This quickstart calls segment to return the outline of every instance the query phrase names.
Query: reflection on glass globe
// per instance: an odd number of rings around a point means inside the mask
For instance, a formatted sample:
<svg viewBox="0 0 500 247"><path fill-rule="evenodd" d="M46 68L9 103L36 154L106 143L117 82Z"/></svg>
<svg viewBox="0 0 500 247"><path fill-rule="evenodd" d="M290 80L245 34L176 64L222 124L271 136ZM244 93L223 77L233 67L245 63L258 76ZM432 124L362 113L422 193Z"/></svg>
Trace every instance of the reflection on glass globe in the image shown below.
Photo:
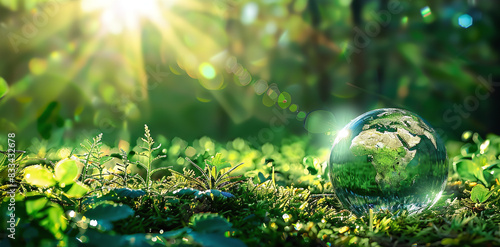
<svg viewBox="0 0 500 247"><path fill-rule="evenodd" d="M445 147L435 132L424 120L414 113L400 109L386 108L371 111L359 116L353 120L338 133L333 145L328 165L329 174L336 194L343 205L349 208L358 216L366 215L371 208L374 212L381 210L388 210L392 212L407 210L411 215L433 205L440 197L444 188L448 173L447 157Z"/></svg>

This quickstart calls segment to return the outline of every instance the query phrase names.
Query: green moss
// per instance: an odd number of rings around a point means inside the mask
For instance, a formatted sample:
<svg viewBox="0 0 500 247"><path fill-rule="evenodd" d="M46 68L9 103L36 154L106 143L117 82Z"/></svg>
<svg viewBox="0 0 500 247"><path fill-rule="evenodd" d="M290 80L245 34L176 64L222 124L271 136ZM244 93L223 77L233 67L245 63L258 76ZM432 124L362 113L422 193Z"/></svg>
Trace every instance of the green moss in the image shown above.
<svg viewBox="0 0 500 247"><path fill-rule="evenodd" d="M173 193L180 187L197 187L195 180L202 175L195 167L175 163L184 150L179 150L179 155L167 156L156 168L169 165L183 175L173 174L166 171L160 176L153 176L150 191L139 190L145 186L132 172L126 182L127 190L120 185L113 185L111 174L102 191L100 186L89 186L95 189L80 200L63 196L63 187L41 188L31 186L22 181L22 173L16 178L20 185L16 198L16 216L21 218L22 226L17 228L17 234L30 238L0 239L0 245L22 246L61 245L78 246L83 239L96 246L112 246L119 243L123 246L163 246L167 243L180 243L197 246L201 244L221 246L245 244L251 246L350 246L437 245L457 244L464 246L496 246L500 240L498 229L500 222L499 193L494 191L478 203L471 201L470 186L460 181L456 174L452 174L444 194L433 208L412 216L402 213L397 217L387 212L378 212L363 218L357 218L344 208L331 193L331 184L324 179L326 170L323 165L329 152L311 146L306 138L294 138L285 141L282 147L271 148L267 145L264 154L261 147L254 148L242 140L238 149L232 147L233 142L225 143L214 142L215 151L222 154L213 160L210 154L200 150L190 158L198 164L207 159L220 169L230 169L220 158L224 158L233 167L241 162L246 163L234 172L245 177L229 179L238 183L226 190L210 192L208 196L196 197L189 193ZM378 182L374 179L381 170L366 165L366 156L357 156L357 161L345 165L333 178L336 185L351 188L359 195L376 197L380 191L380 183L393 183L397 181L382 177ZM406 149L394 148L379 149L378 158L372 157L380 165L379 169L394 171L388 164L391 157L403 155ZM493 163L498 161L500 139L491 139L490 148L483 153L494 157L484 162ZM407 167L407 179L401 181L402 186L414 180L419 183L426 180L417 176L415 164L410 162ZM33 210L33 202L50 199L50 206L61 210ZM128 156L110 154L120 162L121 157L132 165L138 157L132 152L127 152ZM37 152L28 152L25 158L18 161L21 168L31 163ZM2 212L7 212L10 198L4 189L1 208ZM61 220L65 221L66 230L62 231L53 231L55 224L61 225ZM51 170L50 162L57 163L57 159L36 162ZM48 157L54 157L60 151L56 148L48 151ZM176 142L161 145L168 151ZM1 168L7 164L5 158L0 154ZM97 218L92 223L90 218L83 219L84 214ZM304 157L297 158L297 149L301 149ZM96 210L106 208L106 213L95 214ZM447 164L438 164L437 169L446 169ZM2 214L0 222L7 222L6 214ZM196 147L191 142L184 147ZM155 149L154 156L163 152ZM36 231L39 235L29 235ZM316 174L309 172L314 168Z"/></svg>

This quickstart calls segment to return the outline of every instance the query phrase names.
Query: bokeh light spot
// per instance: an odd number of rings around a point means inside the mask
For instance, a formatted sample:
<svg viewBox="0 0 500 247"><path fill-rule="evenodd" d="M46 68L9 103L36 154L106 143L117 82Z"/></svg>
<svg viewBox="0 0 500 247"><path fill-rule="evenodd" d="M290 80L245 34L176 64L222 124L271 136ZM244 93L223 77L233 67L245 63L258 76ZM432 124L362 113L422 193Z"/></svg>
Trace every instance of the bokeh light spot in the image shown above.
<svg viewBox="0 0 500 247"><path fill-rule="evenodd" d="M206 98L198 97L196 97L198 101L205 103L211 102L211 100Z"/></svg>
<svg viewBox="0 0 500 247"><path fill-rule="evenodd" d="M470 137L471 138L473 133L471 132L473 131L467 131L463 133L462 138L463 141L467 141Z"/></svg>
<svg viewBox="0 0 500 247"><path fill-rule="evenodd" d="M128 151L130 150L130 143L124 140L120 140L118 143L119 150L120 149L121 149L127 152Z"/></svg>
<svg viewBox="0 0 500 247"><path fill-rule="evenodd" d="M335 126L335 118L333 114L331 112L323 110L319 110L309 113L308 115L305 122L305 126L304 127L311 133L325 133L332 130L336 129Z"/></svg>
<svg viewBox="0 0 500 247"><path fill-rule="evenodd" d="M458 21L459 26L466 28L470 27L473 23L473 19L470 15L466 14L462 14L464 15L459 16Z"/></svg>
<svg viewBox="0 0 500 247"><path fill-rule="evenodd" d="M237 85L244 86L248 85L251 82L252 78L249 72L245 69L239 73L234 75L234 81Z"/></svg>
<svg viewBox="0 0 500 247"><path fill-rule="evenodd" d="M302 120L306 117L306 113L302 111L297 114L297 118L298 120Z"/></svg>
<svg viewBox="0 0 500 247"><path fill-rule="evenodd" d="M278 28L275 22L270 21L270 22L267 23L264 29L267 33L272 34L274 34L278 29Z"/></svg>
<svg viewBox="0 0 500 247"><path fill-rule="evenodd" d="M405 16L401 18L401 23L403 27L406 27L408 24L408 16Z"/></svg>
<svg viewBox="0 0 500 247"><path fill-rule="evenodd" d="M242 10L241 21L244 24L250 24L254 22L258 15L258 10L259 12L258 5L254 2L249 2L244 6Z"/></svg>
<svg viewBox="0 0 500 247"><path fill-rule="evenodd" d="M290 105L289 109L292 113L293 112L297 111L298 108L297 105L293 104L291 105Z"/></svg>
<svg viewBox="0 0 500 247"><path fill-rule="evenodd" d="M206 78L208 79L212 79L215 78L216 74L216 72L214 68L211 64L207 63L203 63L199 66L199 70L202 75Z"/></svg>
<svg viewBox="0 0 500 247"><path fill-rule="evenodd" d="M68 148L63 148L59 150L58 153L60 158L63 159L69 157L71 153L71 150Z"/></svg>
<svg viewBox="0 0 500 247"><path fill-rule="evenodd" d="M267 95L273 100L276 100L278 97L278 95L276 91L272 89L270 89L267 91Z"/></svg>
<svg viewBox="0 0 500 247"><path fill-rule="evenodd" d="M46 60L37 58L34 58L29 61L29 68L32 74L37 75L43 74L46 70L47 68L47 64Z"/></svg>
<svg viewBox="0 0 500 247"><path fill-rule="evenodd" d="M278 94L272 89L268 89L268 91L264 95L262 101L265 106L270 107L274 105L278 100Z"/></svg>
<svg viewBox="0 0 500 247"><path fill-rule="evenodd" d="M254 85L254 89L256 94L259 95L263 94L268 88L268 84L265 80L259 79Z"/></svg>
<svg viewBox="0 0 500 247"><path fill-rule="evenodd" d="M432 14L430 8L427 6L423 8L422 7L421 12L422 16L425 18L431 15Z"/></svg>
<svg viewBox="0 0 500 247"><path fill-rule="evenodd" d="M433 21L434 19L432 15L432 12L429 6L427 6L421 9L421 14L424 20L424 22L429 23Z"/></svg>
<svg viewBox="0 0 500 247"><path fill-rule="evenodd" d="M183 165L185 161L184 158L180 157L176 160L177 164L182 165Z"/></svg>
<svg viewBox="0 0 500 247"><path fill-rule="evenodd" d="M186 148L185 153L186 156L190 157L194 156L197 152L197 150L193 147L190 146Z"/></svg>
<svg viewBox="0 0 500 247"><path fill-rule="evenodd" d="M60 60L61 56L61 54L57 51L53 51L52 53L51 51L50 58L55 61L56 61Z"/></svg>
<svg viewBox="0 0 500 247"><path fill-rule="evenodd" d="M278 104L282 109L286 109L291 103L291 96L290 94L286 92L282 92L279 96L278 100Z"/></svg>

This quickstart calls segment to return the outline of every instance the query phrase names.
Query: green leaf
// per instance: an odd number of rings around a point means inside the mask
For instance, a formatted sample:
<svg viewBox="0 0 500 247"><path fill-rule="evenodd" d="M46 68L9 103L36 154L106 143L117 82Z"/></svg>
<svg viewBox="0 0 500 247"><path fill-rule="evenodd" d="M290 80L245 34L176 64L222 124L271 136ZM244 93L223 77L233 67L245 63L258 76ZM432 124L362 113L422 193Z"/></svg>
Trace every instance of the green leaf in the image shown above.
<svg viewBox="0 0 500 247"><path fill-rule="evenodd" d="M270 180L264 176L260 171L258 174L258 177L260 181L260 183L262 183L268 180Z"/></svg>
<svg viewBox="0 0 500 247"><path fill-rule="evenodd" d="M110 204L106 203L107 204L101 204L94 208L90 209L85 212L84 216L90 219L101 220L114 221L126 218L133 215L134 211L127 205Z"/></svg>
<svg viewBox="0 0 500 247"><path fill-rule="evenodd" d="M40 165L36 165L27 167L23 170L24 172L24 177L25 181L31 185L42 187L46 187L53 186L57 183L56 182L51 171L50 171L46 168Z"/></svg>
<svg viewBox="0 0 500 247"><path fill-rule="evenodd" d="M55 171L55 177L58 182L62 184L68 185L71 184L79 177L81 168L80 170L76 162L77 161L67 158L60 161L56 164L54 169Z"/></svg>
<svg viewBox="0 0 500 247"><path fill-rule="evenodd" d="M49 203L50 207L45 213L46 213L48 217L40 221L40 224L50 231L56 236L60 235L61 237L64 230L66 230L67 225L67 221L64 216L65 215L63 210L60 205L51 202Z"/></svg>
<svg viewBox="0 0 500 247"><path fill-rule="evenodd" d="M221 153L217 153L213 159L212 160L212 165L216 167L219 171L225 168L231 167L230 163L225 161L223 158Z"/></svg>
<svg viewBox="0 0 500 247"><path fill-rule="evenodd" d="M145 169L146 170L148 170L148 167L142 163L138 161L136 164L141 167Z"/></svg>
<svg viewBox="0 0 500 247"><path fill-rule="evenodd" d="M1 77L0 78L0 99L6 95L9 89L7 82Z"/></svg>
<svg viewBox="0 0 500 247"><path fill-rule="evenodd" d="M486 201L491 195L493 193L489 193L490 191L482 185L480 184L479 184L475 186L474 187L471 191L471 200L478 203L482 203Z"/></svg>
<svg viewBox="0 0 500 247"><path fill-rule="evenodd" d="M192 230L186 227L178 230L176 230L164 232L161 236L168 239L180 237L181 236L188 232L191 232Z"/></svg>
<svg viewBox="0 0 500 247"><path fill-rule="evenodd" d="M167 170L173 167L171 167L171 166L169 167L162 167L154 169L150 172L151 177L154 173L155 173L162 170Z"/></svg>
<svg viewBox="0 0 500 247"><path fill-rule="evenodd" d="M122 159L123 158L122 154L118 153L113 153L109 155L109 157L114 158Z"/></svg>
<svg viewBox="0 0 500 247"><path fill-rule="evenodd" d="M483 175L486 181L491 184L495 183L495 179L499 179L500 181L500 164L492 164L483 170Z"/></svg>
<svg viewBox="0 0 500 247"><path fill-rule="evenodd" d="M45 196L41 195L34 195L36 196L31 196L26 198L25 200L26 202L26 212L30 215L37 217L37 212L41 211L47 204L48 203L48 199Z"/></svg>
<svg viewBox="0 0 500 247"><path fill-rule="evenodd" d="M56 236L61 235L62 237L62 231L66 230L67 222L64 217L64 213L63 209L59 205L49 201L46 197L39 195L35 196L31 196L26 198L26 211L31 217L35 218L35 221L41 226L48 230Z"/></svg>
<svg viewBox="0 0 500 247"><path fill-rule="evenodd" d="M69 196L67 197L80 198L88 193L89 189L88 187L80 182L76 182L69 185L66 185L63 189L63 191Z"/></svg>
<svg viewBox="0 0 500 247"><path fill-rule="evenodd" d="M126 188L118 188L120 189L116 189L112 190L116 193L117 196L121 197L136 198L144 195L147 193L144 191L139 189L137 190Z"/></svg>
<svg viewBox="0 0 500 247"><path fill-rule="evenodd" d="M318 171L315 167L311 166L310 166L308 167L307 168L307 169L311 175L315 175L319 172Z"/></svg>
<svg viewBox="0 0 500 247"><path fill-rule="evenodd" d="M309 156L305 157L304 156L303 163L306 167L310 166L314 167L314 158Z"/></svg>
<svg viewBox="0 0 500 247"><path fill-rule="evenodd" d="M459 175L461 179L471 181L477 181L478 179L476 175L477 173L481 168L476 165L475 163L470 160L460 160L455 164L456 170Z"/></svg>
<svg viewBox="0 0 500 247"><path fill-rule="evenodd" d="M216 214L207 213L205 214L197 214L192 217L190 221L191 228L195 231L201 233L218 233L223 234L227 231L231 230L232 223L230 223L224 218Z"/></svg>

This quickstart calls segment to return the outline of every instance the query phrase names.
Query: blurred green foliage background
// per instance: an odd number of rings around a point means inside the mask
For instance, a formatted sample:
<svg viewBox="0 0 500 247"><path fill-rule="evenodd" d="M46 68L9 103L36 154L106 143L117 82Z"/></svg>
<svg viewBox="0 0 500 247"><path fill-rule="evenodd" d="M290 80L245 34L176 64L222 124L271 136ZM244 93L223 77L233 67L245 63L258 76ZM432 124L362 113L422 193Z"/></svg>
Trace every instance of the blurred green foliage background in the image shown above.
<svg viewBox="0 0 500 247"><path fill-rule="evenodd" d="M9 89L0 101L0 134L15 132L21 149L30 145L34 138L54 141L81 140L102 132L106 142L132 142L142 134L144 124L169 139L176 136L188 140L205 136L225 141L240 137L254 143L278 143L285 136L309 133L326 141L349 120L366 111L383 107L405 108L422 116L446 138L457 139L464 130L473 129L479 133L500 132L498 108L500 104L499 35L497 31L500 7L495 1L349 0L240 0L112 0L108 1L86 0L0 0L0 74ZM304 115L319 110L323 110L311 125L304 130Z"/></svg>

